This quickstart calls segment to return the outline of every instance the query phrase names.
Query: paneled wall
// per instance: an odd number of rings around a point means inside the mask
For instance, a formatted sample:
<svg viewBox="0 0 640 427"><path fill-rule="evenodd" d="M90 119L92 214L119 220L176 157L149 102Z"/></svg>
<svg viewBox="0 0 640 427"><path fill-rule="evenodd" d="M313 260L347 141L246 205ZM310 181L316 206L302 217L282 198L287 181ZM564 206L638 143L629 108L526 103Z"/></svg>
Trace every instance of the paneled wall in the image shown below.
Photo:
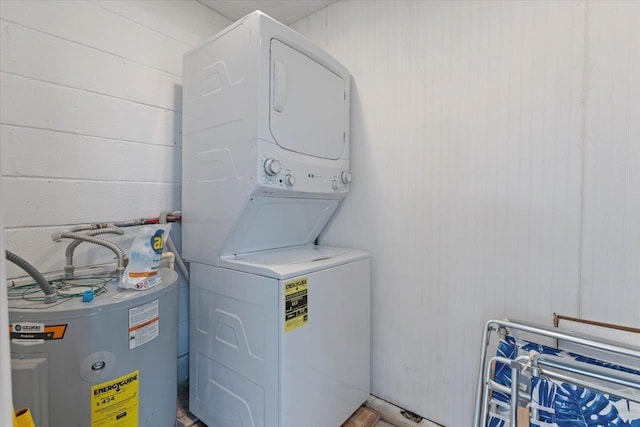
<svg viewBox="0 0 640 427"><path fill-rule="evenodd" d="M228 25L230 21L196 1L4 1L0 3L0 102L0 139L2 147L3 202L6 248L15 252L44 272L59 270L64 266L64 243L53 243L49 235L78 223L104 222L156 216L163 210L180 210L182 55ZM179 355L188 354L188 288L183 281L180 286ZM114 257L103 248L82 245L73 259L80 265L108 262ZM116 240L128 252L135 229L129 229L126 237ZM180 380L187 377L187 358L180 358ZM23 275L22 271L7 264L9 277ZM174 226L171 233L179 246L180 226Z"/></svg>
<svg viewBox="0 0 640 427"><path fill-rule="evenodd" d="M580 299L579 314L587 318L604 319L610 322L640 327L640 50L640 3L606 2L589 2L587 9L587 34L585 57L588 69L583 82L584 116L583 130L586 140L586 149L583 154L583 221Z"/></svg>
<svg viewBox="0 0 640 427"><path fill-rule="evenodd" d="M551 324L554 312L640 327L640 113L640 72L640 4L630 2L340 1L292 25L348 67L353 75L352 120L352 191L322 235L320 243L362 248L372 252L372 392L448 427L471 425L481 332L486 319L510 317Z"/></svg>
<svg viewBox="0 0 640 427"><path fill-rule="evenodd" d="M5 345L0 346L0 393L3 397L0 401L0 425L13 425L13 409L11 396L12 392L10 377L11 375L11 355L9 346ZM10 339L9 334L9 325L6 286L5 263L0 260L0 340L7 343ZM2 232L0 232L0 254L5 253L4 244L4 237ZM0 231L3 223L3 206L0 204ZM1 179L0 182L0 201L3 194Z"/></svg>

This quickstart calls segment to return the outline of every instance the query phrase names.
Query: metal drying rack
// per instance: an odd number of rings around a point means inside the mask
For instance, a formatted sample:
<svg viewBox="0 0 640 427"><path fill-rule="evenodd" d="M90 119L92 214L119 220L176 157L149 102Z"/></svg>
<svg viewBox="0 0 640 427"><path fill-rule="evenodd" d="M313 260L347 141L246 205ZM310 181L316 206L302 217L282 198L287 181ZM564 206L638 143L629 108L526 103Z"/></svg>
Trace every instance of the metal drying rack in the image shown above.
<svg viewBox="0 0 640 427"><path fill-rule="evenodd" d="M518 400L529 399L518 391L523 370L530 369L532 374L542 376L578 386L583 387L635 402L640 403L640 395L630 394L602 384L618 385L640 391L640 379L625 373L574 362L545 354L533 353L527 356L520 356L513 359L497 356L486 359L492 333L508 334L517 331L575 344L613 356L617 355L637 359L640 366L640 347L594 337L584 334L560 330L532 323L514 320L490 320L485 324L483 335L475 404L474 427L486 427L490 413L489 404L492 391L500 392L510 396L508 405L509 427L518 427ZM511 386L507 387L492 379L492 366L496 363L503 363L511 369ZM530 413L530 421L538 420L538 410L532 407ZM577 374L578 378L570 375Z"/></svg>

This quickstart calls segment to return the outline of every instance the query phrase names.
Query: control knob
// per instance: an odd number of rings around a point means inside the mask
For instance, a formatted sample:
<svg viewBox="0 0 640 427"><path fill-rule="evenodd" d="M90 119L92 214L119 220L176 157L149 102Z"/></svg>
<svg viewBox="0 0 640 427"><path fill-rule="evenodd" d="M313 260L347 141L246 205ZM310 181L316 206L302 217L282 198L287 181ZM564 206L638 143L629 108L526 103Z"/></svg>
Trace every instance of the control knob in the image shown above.
<svg viewBox="0 0 640 427"><path fill-rule="evenodd" d="M286 174L284 178L284 181L287 186L292 186L294 185L296 181L295 177L291 174Z"/></svg>
<svg viewBox="0 0 640 427"><path fill-rule="evenodd" d="M268 158L264 163L264 169L266 174L270 176L272 176L276 175L281 171L281 167L280 163L276 159L270 158Z"/></svg>
<svg viewBox="0 0 640 427"><path fill-rule="evenodd" d="M335 190L339 190L341 186L341 185L337 180L333 180L332 185L333 189Z"/></svg>
<svg viewBox="0 0 640 427"><path fill-rule="evenodd" d="M341 173L340 177L343 184L349 184L351 181L352 177L350 172L343 170Z"/></svg>

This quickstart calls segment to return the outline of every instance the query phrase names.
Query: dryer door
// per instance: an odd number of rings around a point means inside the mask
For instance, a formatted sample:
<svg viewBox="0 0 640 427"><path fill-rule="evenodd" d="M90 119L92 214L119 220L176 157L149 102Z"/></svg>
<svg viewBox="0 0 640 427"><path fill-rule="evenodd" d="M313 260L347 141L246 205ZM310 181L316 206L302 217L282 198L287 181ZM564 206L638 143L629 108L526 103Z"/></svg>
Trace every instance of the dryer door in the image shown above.
<svg viewBox="0 0 640 427"><path fill-rule="evenodd" d="M271 87L270 130L278 145L285 149L312 156L330 159L339 159L345 148L346 105L346 83L344 79L320 63L302 53L275 39L271 40Z"/></svg>

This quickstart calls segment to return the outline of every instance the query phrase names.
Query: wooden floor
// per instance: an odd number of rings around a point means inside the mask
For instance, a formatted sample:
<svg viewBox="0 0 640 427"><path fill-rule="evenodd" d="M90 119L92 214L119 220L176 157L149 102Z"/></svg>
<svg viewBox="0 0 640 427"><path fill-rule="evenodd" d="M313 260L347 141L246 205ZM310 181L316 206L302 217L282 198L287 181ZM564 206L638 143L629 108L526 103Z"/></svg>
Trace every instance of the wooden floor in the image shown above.
<svg viewBox="0 0 640 427"><path fill-rule="evenodd" d="M341 427L396 427L380 419L382 414L376 410L362 405ZM188 387L185 385L180 385L178 389L177 422L176 427L208 427L204 423L188 411Z"/></svg>
<svg viewBox="0 0 640 427"><path fill-rule="evenodd" d="M365 405L361 406L341 427L443 427L424 419L418 423L404 419L400 414L400 408L393 405L380 399L370 396ZM177 413L177 420L176 427L208 427L205 423L201 422L197 417L188 411L188 384L183 383L178 386Z"/></svg>
<svg viewBox="0 0 640 427"><path fill-rule="evenodd" d="M378 412L365 407L360 407L349 420L342 425L342 427L396 427L380 419L380 415ZM178 412L178 421L176 425L178 427L208 427L203 422L199 421L196 417L191 414L186 415L184 409L180 408Z"/></svg>
<svg viewBox="0 0 640 427"><path fill-rule="evenodd" d="M361 406L341 427L373 427L377 424L381 417L380 413L372 409L365 406Z"/></svg>

